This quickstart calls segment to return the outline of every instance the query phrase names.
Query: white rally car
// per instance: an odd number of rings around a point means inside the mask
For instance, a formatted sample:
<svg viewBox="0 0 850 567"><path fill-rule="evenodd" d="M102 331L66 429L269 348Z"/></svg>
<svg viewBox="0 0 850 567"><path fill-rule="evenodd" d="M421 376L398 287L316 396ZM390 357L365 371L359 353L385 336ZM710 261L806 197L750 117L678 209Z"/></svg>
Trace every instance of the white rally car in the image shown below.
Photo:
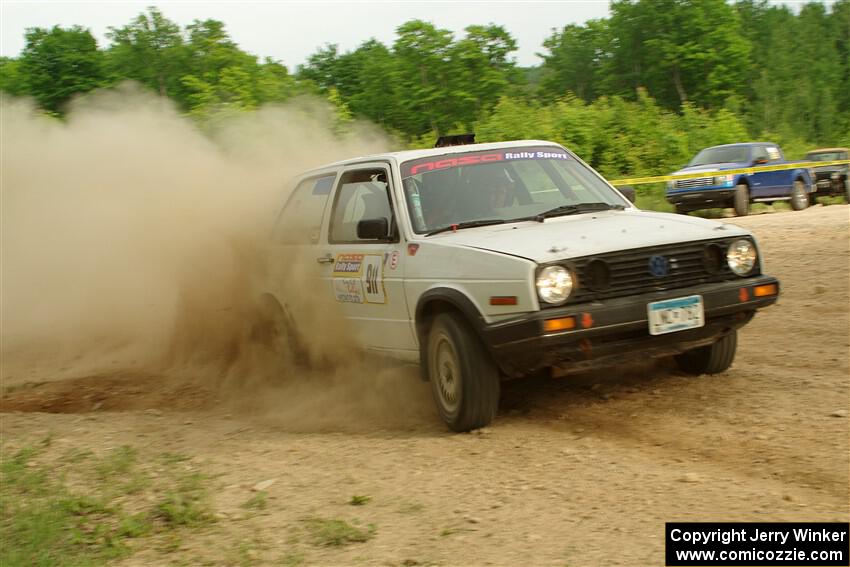
<svg viewBox="0 0 850 567"><path fill-rule="evenodd" d="M321 289L337 303L363 347L421 364L424 378L430 381L439 413L452 430L465 431L488 425L497 412L501 380L555 367L571 372L638 358L674 355L680 369L691 374L720 373L730 366L736 352L736 330L751 320L757 310L777 301L779 281L764 274L755 238L743 228L697 218L640 210L572 152L552 142L531 140L447 147L382 154L331 164L302 174L279 215L275 238L282 247L295 244L317 264ZM270 291L266 298L286 317L288 299L283 292Z"/></svg>

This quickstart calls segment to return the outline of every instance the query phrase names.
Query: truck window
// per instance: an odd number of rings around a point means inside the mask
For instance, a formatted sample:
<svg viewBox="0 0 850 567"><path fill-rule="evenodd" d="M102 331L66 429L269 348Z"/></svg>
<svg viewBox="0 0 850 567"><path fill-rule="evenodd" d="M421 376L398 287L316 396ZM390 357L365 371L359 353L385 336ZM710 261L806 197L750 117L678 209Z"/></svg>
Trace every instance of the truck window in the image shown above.
<svg viewBox="0 0 850 567"><path fill-rule="evenodd" d="M774 146L767 146L766 149L769 159L769 161L781 161L782 157L781 153L778 147Z"/></svg>
<svg viewBox="0 0 850 567"><path fill-rule="evenodd" d="M362 241L357 236L357 225L361 220L382 218L386 218L391 226L393 215L389 198L388 175L387 171L383 169L364 169L344 173L339 183L339 187L336 194L329 235L329 242L334 243L351 243L364 242L375 243L370 240Z"/></svg>
<svg viewBox="0 0 850 567"><path fill-rule="evenodd" d="M753 149L752 160L754 161L763 159L769 161L770 159L768 152L764 146L754 146Z"/></svg>
<svg viewBox="0 0 850 567"><path fill-rule="evenodd" d="M333 174L306 179L300 182L291 194L280 214L277 221L274 233L274 240L281 243L292 244L317 243L320 235L324 212L336 175Z"/></svg>

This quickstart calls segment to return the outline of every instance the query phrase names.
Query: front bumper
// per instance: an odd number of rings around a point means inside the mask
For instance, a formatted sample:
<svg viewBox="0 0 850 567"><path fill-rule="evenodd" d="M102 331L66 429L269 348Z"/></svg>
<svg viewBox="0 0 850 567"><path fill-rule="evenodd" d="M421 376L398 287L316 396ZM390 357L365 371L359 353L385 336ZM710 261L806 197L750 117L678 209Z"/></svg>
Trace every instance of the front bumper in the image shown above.
<svg viewBox="0 0 850 567"><path fill-rule="evenodd" d="M702 208L706 208L705 205L722 206L734 197L735 188L723 187L702 187L702 188L690 190L675 190L666 192L666 198L669 203L686 207L691 206L695 209Z"/></svg>
<svg viewBox="0 0 850 567"><path fill-rule="evenodd" d="M542 310L483 327L482 337L501 369L510 376L520 376L544 367L556 367L568 371L579 371L641 358L656 357L679 353L712 343L722 336L748 323L758 309L773 304L778 299L779 281L771 276L757 276L733 281L695 286ZM700 294L703 299L705 322L703 327L659 335L650 335L646 305L651 302ZM575 318L575 329L547 334L543 329L544 320L571 316ZM753 287L775 283L777 294L765 297L754 297Z"/></svg>

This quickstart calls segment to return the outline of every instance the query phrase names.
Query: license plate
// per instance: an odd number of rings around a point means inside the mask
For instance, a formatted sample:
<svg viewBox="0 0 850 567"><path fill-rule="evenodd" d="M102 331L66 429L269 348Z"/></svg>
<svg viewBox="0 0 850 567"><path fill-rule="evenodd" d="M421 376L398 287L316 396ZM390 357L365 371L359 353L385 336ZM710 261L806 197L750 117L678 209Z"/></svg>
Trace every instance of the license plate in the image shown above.
<svg viewBox="0 0 850 567"><path fill-rule="evenodd" d="M649 331L651 335L658 335L705 326L702 297L698 295L655 302L647 304Z"/></svg>

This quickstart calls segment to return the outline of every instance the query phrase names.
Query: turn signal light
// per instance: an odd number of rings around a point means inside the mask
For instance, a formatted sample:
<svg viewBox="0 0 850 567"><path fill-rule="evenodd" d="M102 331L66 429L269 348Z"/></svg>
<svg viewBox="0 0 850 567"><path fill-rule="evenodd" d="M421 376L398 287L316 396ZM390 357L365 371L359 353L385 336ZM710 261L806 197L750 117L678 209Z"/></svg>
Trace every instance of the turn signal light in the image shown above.
<svg viewBox="0 0 850 567"><path fill-rule="evenodd" d="M778 293L777 284L767 284L763 285L757 286L753 288L753 293L755 297L765 297L775 295Z"/></svg>
<svg viewBox="0 0 850 567"><path fill-rule="evenodd" d="M574 316L568 317L544 320L543 325L544 332L548 333L575 329L576 323Z"/></svg>
<svg viewBox="0 0 850 567"><path fill-rule="evenodd" d="M518 304L518 300L516 296L490 296L490 305L499 306L512 306Z"/></svg>

